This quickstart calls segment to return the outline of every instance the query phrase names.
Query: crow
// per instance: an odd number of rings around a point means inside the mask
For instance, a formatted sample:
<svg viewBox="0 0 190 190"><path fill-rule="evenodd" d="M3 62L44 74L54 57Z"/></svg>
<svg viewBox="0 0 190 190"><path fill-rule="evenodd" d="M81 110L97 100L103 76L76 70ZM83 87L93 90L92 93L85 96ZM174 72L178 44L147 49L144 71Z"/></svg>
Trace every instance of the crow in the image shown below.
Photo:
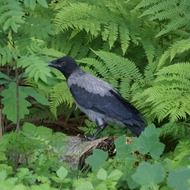
<svg viewBox="0 0 190 190"><path fill-rule="evenodd" d="M49 66L58 69L65 77L67 81L68 86L78 108L87 115L89 119L95 122L97 126L97 129L93 136L89 137L88 136L88 140L92 140L96 138L99 133L110 123L118 124L122 126L126 126L135 136L139 136L144 129L145 123L139 111L130 103L121 96L111 85L104 81L90 74L85 72L79 67L74 59L68 56L65 56L49 62Z"/></svg>

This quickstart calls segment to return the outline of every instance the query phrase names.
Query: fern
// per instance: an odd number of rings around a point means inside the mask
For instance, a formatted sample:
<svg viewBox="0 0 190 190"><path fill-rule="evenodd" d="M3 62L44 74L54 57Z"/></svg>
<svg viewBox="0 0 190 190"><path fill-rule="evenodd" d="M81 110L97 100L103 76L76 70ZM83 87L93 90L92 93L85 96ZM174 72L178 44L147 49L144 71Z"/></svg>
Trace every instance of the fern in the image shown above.
<svg viewBox="0 0 190 190"><path fill-rule="evenodd" d="M53 87L50 93L50 108L51 112L55 115L53 116L57 116L57 107L64 103L68 103L66 104L71 107L73 103L73 100L67 85L66 82L63 82L59 83Z"/></svg>
<svg viewBox="0 0 190 190"><path fill-rule="evenodd" d="M8 0L6 1L1 1L0 4L0 26L2 26L3 30L6 31L9 29L14 30L12 31L17 32L20 25L24 23L24 20L23 15L24 17L24 12L22 8L20 3L17 1Z"/></svg>
<svg viewBox="0 0 190 190"><path fill-rule="evenodd" d="M162 24L163 26L161 30L157 35L157 37L159 37L166 34L170 32L174 32L178 31L183 28L184 29L189 30L189 26L190 6L190 2L187 0L171 0L173 1L167 0L152 0L146 1L148 0L142 0L136 7L136 9L141 9L143 10L142 17L144 16L148 16L150 20L154 20L165 21L166 25Z"/></svg>
<svg viewBox="0 0 190 190"><path fill-rule="evenodd" d="M174 43L169 49L164 52L164 53L160 58L158 64L158 69L162 67L165 63L166 65L166 62L169 58L170 60L169 59L170 63L177 55L189 50L190 48L190 39L183 39L185 40L181 40Z"/></svg>
<svg viewBox="0 0 190 190"><path fill-rule="evenodd" d="M39 17L43 15L36 16L35 14L35 17L32 17L26 18L26 22L25 25L23 25L22 29L24 34L27 36L32 36L38 39L46 39L54 34L53 25L51 24L50 17L49 19L47 14L46 17L47 18Z"/></svg>
<svg viewBox="0 0 190 190"><path fill-rule="evenodd" d="M137 97L141 106L148 104L151 108L151 113L150 113L154 118L158 118L159 120L160 121L167 117L169 117L171 121L176 121L182 119L186 119L189 114L190 116L190 99L189 95L190 91L190 79L188 70L190 69L190 63L179 63L165 67L162 69L157 73L157 77L155 81L153 86L144 90L145 91L141 94L136 95L136 99Z"/></svg>
<svg viewBox="0 0 190 190"><path fill-rule="evenodd" d="M3 47L0 47L0 65L3 66L7 64L7 63L11 63L12 60L16 58L17 58L17 54L15 50L16 49L11 48L7 46Z"/></svg>
<svg viewBox="0 0 190 190"><path fill-rule="evenodd" d="M47 82L47 77L51 77L50 68L49 69L48 64L38 57L34 55L29 55L31 56L23 56L19 59L18 60L18 66L22 68L25 68L25 73L29 78L33 78L36 82L40 79L45 82Z"/></svg>
<svg viewBox="0 0 190 190"><path fill-rule="evenodd" d="M26 7L32 9L30 10L34 10L36 8L37 4L38 4L43 7L46 8L48 8L48 5L46 0L21 0L25 3L24 4Z"/></svg>
<svg viewBox="0 0 190 190"><path fill-rule="evenodd" d="M119 41L124 55L129 45L130 39L136 40L136 38L133 34L133 29L130 24L135 20L132 20L132 17L129 13L127 16L128 19L122 19L121 15L124 13L125 14L128 7L124 1L121 1L122 5L116 2L112 2L112 6L109 6L109 2L102 2L101 4L97 3L90 4L90 2L81 2L76 1L75 3L65 4L61 7L59 7L55 19L55 24L59 30L57 31L63 30L64 32L71 29L71 30L84 31L89 34L94 38L100 36L102 40L108 42L111 49L117 41ZM121 9L122 6L126 8Z"/></svg>
<svg viewBox="0 0 190 190"><path fill-rule="evenodd" d="M163 125L161 129L161 136L166 137L168 136L173 137L177 139L181 139L185 137L189 137L188 136L190 133L190 128L185 125L186 124L176 123L168 123L164 125Z"/></svg>
<svg viewBox="0 0 190 190"><path fill-rule="evenodd" d="M91 59L93 58L83 59L79 61L86 64L86 66L91 68L92 72L102 77L110 83L117 89L119 90L124 97L126 97L130 98L131 94L132 85L135 83L141 84L142 80L142 76L138 69L133 62L127 59L117 55L116 54L103 51L94 51L94 52L100 59L101 60ZM114 77L109 77L112 76Z"/></svg>

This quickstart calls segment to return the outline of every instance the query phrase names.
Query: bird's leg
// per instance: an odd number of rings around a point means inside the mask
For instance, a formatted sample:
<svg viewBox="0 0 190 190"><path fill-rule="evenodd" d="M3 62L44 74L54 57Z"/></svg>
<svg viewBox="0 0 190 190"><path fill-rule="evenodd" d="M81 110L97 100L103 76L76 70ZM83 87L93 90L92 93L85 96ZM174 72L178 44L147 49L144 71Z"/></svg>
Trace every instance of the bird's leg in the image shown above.
<svg viewBox="0 0 190 190"><path fill-rule="evenodd" d="M95 140L96 138L100 133L101 132L106 128L107 124L108 123L103 122L99 123L97 120L96 125L97 123L97 129L95 133L91 136L87 136L86 139L89 140Z"/></svg>

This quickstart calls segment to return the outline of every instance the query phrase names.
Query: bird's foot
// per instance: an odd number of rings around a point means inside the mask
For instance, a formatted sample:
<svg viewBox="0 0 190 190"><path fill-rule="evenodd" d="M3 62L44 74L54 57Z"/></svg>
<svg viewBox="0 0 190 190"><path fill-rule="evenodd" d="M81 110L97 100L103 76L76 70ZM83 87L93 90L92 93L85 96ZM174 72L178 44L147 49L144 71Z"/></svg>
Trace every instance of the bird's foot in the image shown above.
<svg viewBox="0 0 190 190"><path fill-rule="evenodd" d="M96 140L96 136L91 135L93 136L88 135L87 137L86 135L82 137L82 141L91 141Z"/></svg>

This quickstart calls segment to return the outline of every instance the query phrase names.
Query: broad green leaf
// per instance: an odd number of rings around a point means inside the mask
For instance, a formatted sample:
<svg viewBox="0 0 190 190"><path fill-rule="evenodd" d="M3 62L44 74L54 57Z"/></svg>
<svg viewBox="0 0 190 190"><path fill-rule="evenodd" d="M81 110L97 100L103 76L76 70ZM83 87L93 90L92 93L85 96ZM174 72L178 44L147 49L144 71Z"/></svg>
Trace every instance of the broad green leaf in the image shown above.
<svg viewBox="0 0 190 190"><path fill-rule="evenodd" d="M37 127L31 123L25 122L22 128L22 132L24 135L31 136L36 136L37 132L36 134Z"/></svg>
<svg viewBox="0 0 190 190"><path fill-rule="evenodd" d="M39 93L34 89L30 87L21 87L22 91L24 91L27 95L32 97L38 102L43 105L49 105L49 103L47 99L48 98L44 98L46 97L44 96Z"/></svg>
<svg viewBox="0 0 190 190"><path fill-rule="evenodd" d="M114 181L120 180L118 179L122 176L122 172L120 170L116 169L114 170L109 174L108 179L110 179Z"/></svg>
<svg viewBox="0 0 190 190"><path fill-rule="evenodd" d="M75 188L76 186L75 190L93 190L94 189L92 183L86 180L81 179L75 182Z"/></svg>
<svg viewBox="0 0 190 190"><path fill-rule="evenodd" d="M105 180L107 179L107 171L102 168L100 169L99 170L97 174L97 178L104 181Z"/></svg>
<svg viewBox="0 0 190 190"><path fill-rule="evenodd" d="M47 139L51 137L52 135L52 129L50 129L46 127L40 126L41 127L37 127L36 130L37 136L39 136L46 139L47 137Z"/></svg>
<svg viewBox="0 0 190 190"><path fill-rule="evenodd" d="M65 178L68 174L68 172L62 165L56 172L57 176L62 180L65 179Z"/></svg>
<svg viewBox="0 0 190 190"><path fill-rule="evenodd" d="M0 161L5 161L7 159L5 153L4 152L0 152Z"/></svg>
<svg viewBox="0 0 190 190"><path fill-rule="evenodd" d="M1 94L3 97L2 102L4 106L3 109L3 115L4 113L11 122L16 123L17 119L17 108L16 91L16 84L13 82L11 82L6 90L5 88ZM29 112L28 108L31 104L26 100L27 95L22 91L20 87L19 88L19 97L18 101L19 111L19 119L23 119L25 115L29 114Z"/></svg>
<svg viewBox="0 0 190 190"><path fill-rule="evenodd" d="M144 162L142 162L138 167L136 171L132 176L132 179L138 184L142 186L157 185L155 184L161 183L164 179L166 174L164 169L161 164L157 163L152 165L148 163Z"/></svg>
<svg viewBox="0 0 190 190"><path fill-rule="evenodd" d="M27 187L21 184L15 186L10 190L27 190Z"/></svg>
<svg viewBox="0 0 190 190"><path fill-rule="evenodd" d="M97 149L93 151L93 154L86 159L86 163L90 165L91 166L93 171L97 170L102 167L105 163L107 158L107 153L101 150Z"/></svg>
<svg viewBox="0 0 190 190"><path fill-rule="evenodd" d="M23 179L27 176L30 176L31 174L31 170L30 172L28 168L19 168L17 171L17 177L22 180Z"/></svg>
<svg viewBox="0 0 190 190"><path fill-rule="evenodd" d="M134 147L133 148L137 150L141 153L145 154L150 153L150 154L154 159L158 159L163 152L164 148L165 147L163 143L160 142L159 137L160 133L160 129L156 129L154 125L149 125L143 132L140 136L139 138L134 139L133 144Z"/></svg>
<svg viewBox="0 0 190 190"><path fill-rule="evenodd" d="M95 190L108 190L107 184L103 182L101 184L100 182L97 186L96 184Z"/></svg>
<svg viewBox="0 0 190 190"><path fill-rule="evenodd" d="M51 186L47 183L45 184L33 185L31 186L31 190L57 190L55 188L49 187ZM27 188L27 190L28 190L28 189Z"/></svg>
<svg viewBox="0 0 190 190"><path fill-rule="evenodd" d="M181 168L170 172L168 178L167 182L169 186L176 190L189 190L190 188L190 168Z"/></svg>
<svg viewBox="0 0 190 190"><path fill-rule="evenodd" d="M117 152L116 157L120 159L124 159L128 156L131 155L131 151L130 146L126 144L126 137L124 136L120 136L120 137L116 139L115 143L116 149Z"/></svg>
<svg viewBox="0 0 190 190"><path fill-rule="evenodd" d="M0 171L0 181L4 181L5 180L7 176L7 172L4 170L2 171Z"/></svg>

